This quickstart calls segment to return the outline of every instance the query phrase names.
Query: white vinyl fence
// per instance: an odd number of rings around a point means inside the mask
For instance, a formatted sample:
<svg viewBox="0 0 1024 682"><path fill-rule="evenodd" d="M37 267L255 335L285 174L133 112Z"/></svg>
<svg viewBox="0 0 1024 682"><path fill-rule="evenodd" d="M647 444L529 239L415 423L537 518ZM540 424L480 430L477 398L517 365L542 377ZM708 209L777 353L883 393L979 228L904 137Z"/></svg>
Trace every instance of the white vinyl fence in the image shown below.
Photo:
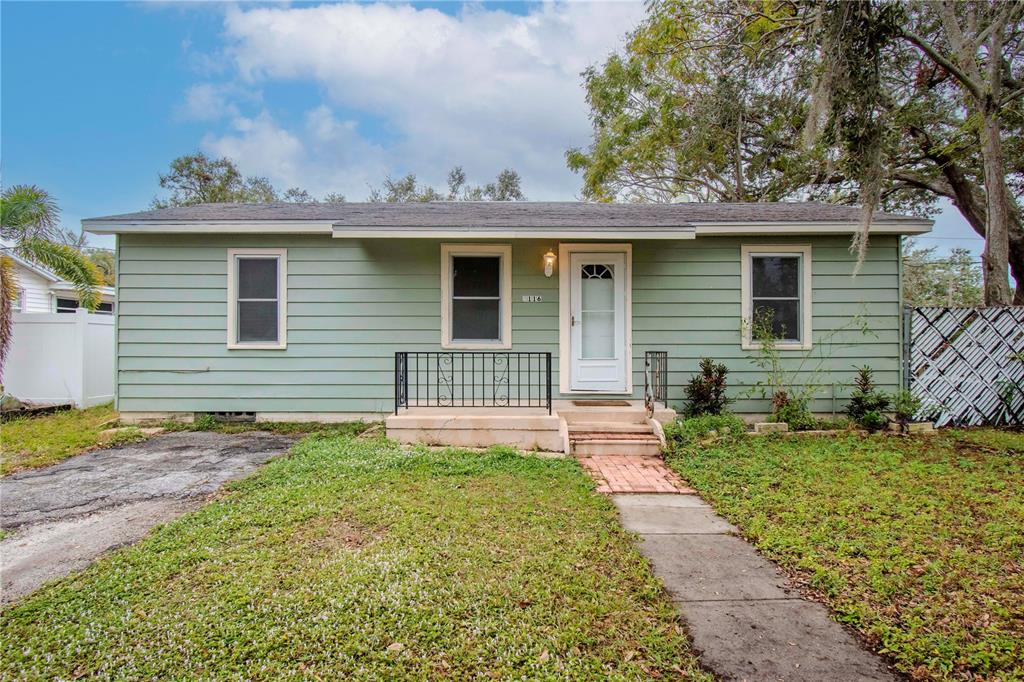
<svg viewBox="0 0 1024 682"><path fill-rule="evenodd" d="M114 318L110 315L94 314L79 309L76 313L15 313L12 344L4 370L3 382L5 391L22 400L44 403L71 403L78 407L87 407L108 402L114 399Z"/></svg>
<svg viewBox="0 0 1024 682"><path fill-rule="evenodd" d="M912 393L922 401L922 415L937 416L936 425L957 425L962 426L1016 424L1024 424L1024 307L1020 306L955 308L937 307L907 308L904 328L909 337L905 342L906 364L904 375Z"/></svg>

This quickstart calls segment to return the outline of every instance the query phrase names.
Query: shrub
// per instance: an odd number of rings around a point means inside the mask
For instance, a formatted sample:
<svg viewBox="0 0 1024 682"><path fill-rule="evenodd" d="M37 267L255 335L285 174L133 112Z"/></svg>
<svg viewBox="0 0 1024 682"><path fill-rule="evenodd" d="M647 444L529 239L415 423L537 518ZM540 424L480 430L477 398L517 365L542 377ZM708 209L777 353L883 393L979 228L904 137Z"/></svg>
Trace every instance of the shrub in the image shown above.
<svg viewBox="0 0 1024 682"><path fill-rule="evenodd" d="M746 426L742 419L732 414L726 413L717 415L705 415L679 420L666 424L664 428L667 443L671 449L684 448L708 437L714 433L723 438L732 438L744 434L746 430Z"/></svg>
<svg viewBox="0 0 1024 682"><path fill-rule="evenodd" d="M851 419L860 426L870 431L874 431L884 427L888 421L883 413L888 409L891 403L891 398L886 394L875 387L873 380L873 372L869 366L859 367L855 383L855 387L846 410Z"/></svg>
<svg viewBox="0 0 1024 682"><path fill-rule="evenodd" d="M782 392L773 397L774 412L770 420L786 423L791 431L804 431L818 428L818 421L810 411L805 400L791 400Z"/></svg>
<svg viewBox="0 0 1024 682"><path fill-rule="evenodd" d="M720 363L716 364L711 357L703 357L699 364L700 373L692 377L685 390L687 399L685 410L685 414L690 417L704 415L719 415L723 413L731 401L725 394L728 369L725 365Z"/></svg>
<svg viewBox="0 0 1024 682"><path fill-rule="evenodd" d="M895 395L893 401L893 408L896 420L902 427L912 421L920 410L922 404L920 399L916 397L909 391L905 389L901 389Z"/></svg>

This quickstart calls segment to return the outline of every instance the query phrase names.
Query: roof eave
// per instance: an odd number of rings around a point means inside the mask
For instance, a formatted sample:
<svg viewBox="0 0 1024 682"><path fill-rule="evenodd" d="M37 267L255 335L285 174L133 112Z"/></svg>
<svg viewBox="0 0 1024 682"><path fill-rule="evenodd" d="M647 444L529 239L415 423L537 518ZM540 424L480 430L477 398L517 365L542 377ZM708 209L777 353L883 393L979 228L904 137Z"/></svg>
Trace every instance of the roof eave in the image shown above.
<svg viewBox="0 0 1024 682"><path fill-rule="evenodd" d="M834 234L852 234L860 229L859 223L841 221L789 221L785 222L703 222L695 223L697 236L783 236L787 235L806 236ZM925 234L932 230L935 221L923 219L921 220L873 221L869 229L872 234Z"/></svg>
<svg viewBox="0 0 1024 682"><path fill-rule="evenodd" d="M585 227L563 228L510 228L506 227L484 228L422 228L400 227L386 228L367 226L336 225L333 231L334 238L381 238L444 239L615 239L642 239L665 240L694 239L697 231L691 226L664 228L623 227L613 228L591 228Z"/></svg>
<svg viewBox="0 0 1024 682"><path fill-rule="evenodd" d="M96 235L123 234L139 233L224 234L330 234L332 230L332 223L323 221L242 221L230 220L208 221L144 221L92 220L86 219L81 222L83 230Z"/></svg>

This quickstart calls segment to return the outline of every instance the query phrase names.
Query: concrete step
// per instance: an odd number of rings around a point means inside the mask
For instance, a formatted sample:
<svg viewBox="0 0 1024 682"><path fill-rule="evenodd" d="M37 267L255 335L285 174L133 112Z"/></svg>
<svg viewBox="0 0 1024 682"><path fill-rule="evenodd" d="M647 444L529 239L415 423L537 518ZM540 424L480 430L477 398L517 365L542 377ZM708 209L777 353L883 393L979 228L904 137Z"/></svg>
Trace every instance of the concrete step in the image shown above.
<svg viewBox="0 0 1024 682"><path fill-rule="evenodd" d="M662 453L658 439L606 439L571 440L571 450L574 455L591 456L623 455L644 456L658 456Z"/></svg>
<svg viewBox="0 0 1024 682"><path fill-rule="evenodd" d="M579 433L582 434L589 432L600 433L636 433L653 434L653 428L647 423L605 422L577 422L567 425L570 435Z"/></svg>
<svg viewBox="0 0 1024 682"><path fill-rule="evenodd" d="M603 431L588 431L584 432L570 433L570 441L576 441L609 440L623 441L644 440L659 441L657 437L652 431L642 432L625 432Z"/></svg>
<svg viewBox="0 0 1024 682"><path fill-rule="evenodd" d="M570 426L578 423L599 422L603 424L610 423L616 423L639 424L646 423L647 418L646 411L641 407L569 407L559 409L558 413Z"/></svg>

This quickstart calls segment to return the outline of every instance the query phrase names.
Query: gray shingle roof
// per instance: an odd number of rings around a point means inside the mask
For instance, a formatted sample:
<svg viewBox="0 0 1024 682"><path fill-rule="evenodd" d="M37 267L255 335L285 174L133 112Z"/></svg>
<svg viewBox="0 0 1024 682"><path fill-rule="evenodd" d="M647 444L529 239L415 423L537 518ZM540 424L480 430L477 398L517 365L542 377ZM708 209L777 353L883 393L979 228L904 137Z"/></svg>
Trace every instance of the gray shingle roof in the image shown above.
<svg viewBox="0 0 1024 682"><path fill-rule="evenodd" d="M703 223L792 223L821 222L856 223L859 219L859 208L810 202L792 203L745 203L609 204L578 202L432 202L400 204L365 203L325 204L208 204L152 210L82 220L87 229L91 223L157 223L170 222L257 223L263 221L329 222L338 227L364 227L397 228L409 227L486 228L516 227L521 228L664 228L685 227ZM921 223L921 218L876 212L874 221L880 223Z"/></svg>

